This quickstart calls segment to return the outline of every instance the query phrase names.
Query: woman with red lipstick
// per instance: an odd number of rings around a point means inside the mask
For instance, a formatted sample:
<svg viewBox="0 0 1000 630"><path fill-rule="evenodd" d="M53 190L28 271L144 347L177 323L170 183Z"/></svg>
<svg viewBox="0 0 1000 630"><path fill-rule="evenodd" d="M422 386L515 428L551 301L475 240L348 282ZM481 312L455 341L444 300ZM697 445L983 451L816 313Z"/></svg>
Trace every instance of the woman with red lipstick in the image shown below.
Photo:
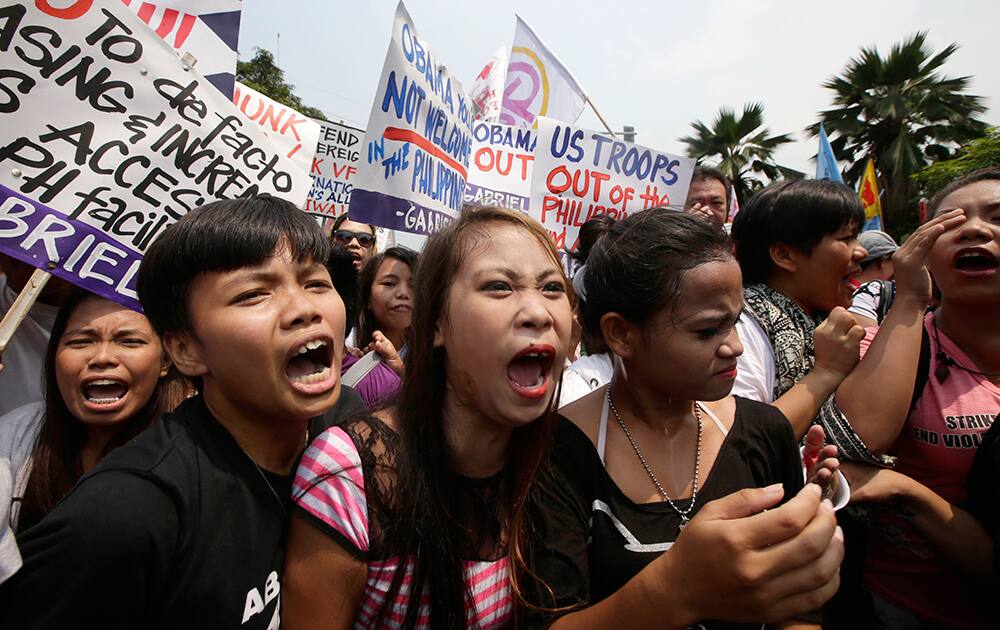
<svg viewBox="0 0 1000 630"><path fill-rule="evenodd" d="M958 179L937 194L930 204L932 218L909 237L894 257L898 293L880 329L870 328L863 345L868 349L858 367L837 391L837 399L860 437L874 451L896 457L896 470L954 505L966 500L966 482L978 445L1000 411L1000 169L982 169ZM891 509L879 512L865 563L865 582L875 596L875 611L887 628L909 623L914 627L996 627L995 609L964 582L968 580L931 546L907 516ZM925 314L931 296L931 275L941 293L940 307Z"/></svg>
<svg viewBox="0 0 1000 630"><path fill-rule="evenodd" d="M21 532L40 520L72 487L81 476L92 468L109 452L144 430L160 412L170 411L186 394L181 377L166 378L170 364L162 349L159 338L143 315L77 288L68 297L57 314L44 363L45 400L13 410L0 419L0 447L11 460L15 481L11 520Z"/></svg>
<svg viewBox="0 0 1000 630"><path fill-rule="evenodd" d="M295 511L291 522L282 587L282 621L285 628L403 627L408 628L511 627L529 554L526 508L556 418L551 404L570 338L571 299L555 248L545 229L521 213L494 208L472 210L429 239L416 270L412 337L399 404L373 417L351 421L322 433L307 449L295 478Z"/></svg>
<svg viewBox="0 0 1000 630"><path fill-rule="evenodd" d="M741 276L724 233L695 216L665 209L654 209L633 215L611 227L590 255L585 282L589 302L582 325L599 335L619 359L611 383L560 410L576 427L554 450L564 469L573 471L571 488L547 507L550 521L561 523L562 534L554 530L539 566L540 576L559 594L559 603L586 607L609 598L660 557L667 555L705 504L743 489L777 485L788 499L803 489L802 465L793 431L779 410L771 406L730 395L742 346L734 328L743 308ZM685 623L715 627L712 618L730 618L731 611L720 601L717 609ZM837 462L825 459L821 478L828 479ZM749 618L757 626L771 619Z"/></svg>
<svg viewBox="0 0 1000 630"><path fill-rule="evenodd" d="M403 356L411 325L413 294L412 274L417 261L417 253L405 247L391 247L371 258L365 266L359 279L360 291L358 303L364 307L359 312L355 330L356 340L364 353L376 352L381 360L353 386L372 411L388 403L398 393L404 372ZM361 358L350 353L345 353L341 371L346 374Z"/></svg>

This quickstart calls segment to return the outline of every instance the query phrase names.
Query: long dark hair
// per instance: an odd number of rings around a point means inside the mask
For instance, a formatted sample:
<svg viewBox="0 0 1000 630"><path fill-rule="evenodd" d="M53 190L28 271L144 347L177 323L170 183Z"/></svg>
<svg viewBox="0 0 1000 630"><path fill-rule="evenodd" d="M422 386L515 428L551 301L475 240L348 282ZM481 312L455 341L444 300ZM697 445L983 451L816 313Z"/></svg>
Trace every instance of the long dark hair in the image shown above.
<svg viewBox="0 0 1000 630"><path fill-rule="evenodd" d="M376 254L370 258L362 270L358 280L359 290L357 305L357 336L355 340L358 348L365 348L372 340L372 335L379 327L369 303L378 269L386 259L394 259L404 263L413 271L416 266L418 257L417 253L407 247L395 246L387 249L383 252Z"/></svg>
<svg viewBox="0 0 1000 630"><path fill-rule="evenodd" d="M466 626L466 603L470 596L464 582L461 536L470 536L460 520L462 499L457 496L442 415L446 392L445 348L434 346L435 328L446 311L447 294L457 270L477 243L489 238L490 224L512 225L524 230L526 240L534 240L548 252L558 267L559 257L549 236L538 223L518 212L492 207L467 209L460 218L429 239L416 269L412 338L397 416L402 441L397 474L395 517L387 529L387 536L402 558L413 558L414 564L404 628L412 628L416 623L422 591L429 590L431 623L432 628L456 628ZM552 405L541 418L513 431L496 501L496 518L506 539L511 587L517 602L526 601L520 579L531 574L526 557L527 506L556 421L555 394ZM397 570L379 617L388 613L401 588L405 572Z"/></svg>
<svg viewBox="0 0 1000 630"><path fill-rule="evenodd" d="M32 453L31 472L26 485L18 520L18 530L22 531L40 520L75 484L83 474L81 455L87 436L85 425L71 414L59 390L55 372L56 355L70 318L76 309L87 299L104 299L81 289L73 289L61 306L55 319L44 360L44 417ZM123 422L101 453L101 458L115 448L129 441L149 426L162 410L171 409L190 392L191 385L175 372L161 379L149 400L138 413Z"/></svg>

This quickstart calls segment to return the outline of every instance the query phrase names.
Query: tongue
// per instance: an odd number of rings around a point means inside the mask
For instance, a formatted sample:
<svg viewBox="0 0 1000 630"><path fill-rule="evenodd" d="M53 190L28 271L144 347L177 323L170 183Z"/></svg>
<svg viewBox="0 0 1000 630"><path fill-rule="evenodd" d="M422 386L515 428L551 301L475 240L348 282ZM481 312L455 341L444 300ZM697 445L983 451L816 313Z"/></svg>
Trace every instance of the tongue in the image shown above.
<svg viewBox="0 0 1000 630"><path fill-rule="evenodd" d="M84 392L88 398L95 399L101 399L120 398L128 391L127 387L121 384L107 384L105 385L89 385L84 388Z"/></svg>
<svg viewBox="0 0 1000 630"><path fill-rule="evenodd" d="M287 377L296 378L316 373L322 370L322 366L307 355L297 355L290 360L285 370Z"/></svg>
<svg viewBox="0 0 1000 630"><path fill-rule="evenodd" d="M541 380L543 368L542 362L539 359L526 357L517 359L510 363L507 369L507 374L509 379L520 386L525 387L533 387Z"/></svg>

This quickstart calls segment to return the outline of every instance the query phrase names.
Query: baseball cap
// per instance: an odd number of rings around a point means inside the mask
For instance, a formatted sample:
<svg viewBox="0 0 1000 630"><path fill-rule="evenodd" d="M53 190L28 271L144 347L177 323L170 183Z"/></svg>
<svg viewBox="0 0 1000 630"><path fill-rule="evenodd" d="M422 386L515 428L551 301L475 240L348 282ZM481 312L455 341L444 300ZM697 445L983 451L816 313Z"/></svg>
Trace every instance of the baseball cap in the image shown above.
<svg viewBox="0 0 1000 630"><path fill-rule="evenodd" d="M860 243L868 253L866 257L860 261L860 265L892 255L898 249L898 245L894 239L888 234L882 231L874 230L869 230L861 233L858 237Z"/></svg>

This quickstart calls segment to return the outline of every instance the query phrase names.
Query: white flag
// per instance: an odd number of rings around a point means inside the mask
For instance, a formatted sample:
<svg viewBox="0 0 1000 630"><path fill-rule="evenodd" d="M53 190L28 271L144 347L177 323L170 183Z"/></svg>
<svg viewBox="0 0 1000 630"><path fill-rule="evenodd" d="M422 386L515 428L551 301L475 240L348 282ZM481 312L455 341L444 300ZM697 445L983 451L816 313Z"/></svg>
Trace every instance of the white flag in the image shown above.
<svg viewBox="0 0 1000 630"><path fill-rule="evenodd" d="M483 68L469 90L469 95L476 106L475 120L486 122L496 122L500 114L503 93L508 60L506 47L501 47L490 61Z"/></svg>
<svg viewBox="0 0 1000 630"><path fill-rule="evenodd" d="M502 106L499 122L507 125L536 128L538 116L545 116L573 124L579 117L587 101L585 92L569 71L521 18L517 15L516 29L506 76Z"/></svg>

